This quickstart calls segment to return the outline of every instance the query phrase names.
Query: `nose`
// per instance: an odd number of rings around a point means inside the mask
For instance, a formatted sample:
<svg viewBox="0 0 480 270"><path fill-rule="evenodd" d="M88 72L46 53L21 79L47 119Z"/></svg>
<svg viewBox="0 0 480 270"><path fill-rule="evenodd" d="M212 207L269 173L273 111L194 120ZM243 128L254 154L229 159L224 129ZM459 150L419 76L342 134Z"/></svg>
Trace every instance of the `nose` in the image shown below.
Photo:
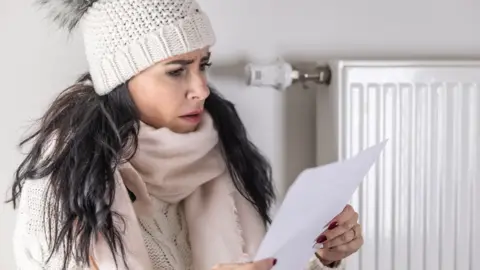
<svg viewBox="0 0 480 270"><path fill-rule="evenodd" d="M190 85L190 89L187 93L187 97L188 99L197 100L204 100L209 96L210 92L208 85L207 80L204 74L200 73L201 74L196 74L192 77Z"/></svg>

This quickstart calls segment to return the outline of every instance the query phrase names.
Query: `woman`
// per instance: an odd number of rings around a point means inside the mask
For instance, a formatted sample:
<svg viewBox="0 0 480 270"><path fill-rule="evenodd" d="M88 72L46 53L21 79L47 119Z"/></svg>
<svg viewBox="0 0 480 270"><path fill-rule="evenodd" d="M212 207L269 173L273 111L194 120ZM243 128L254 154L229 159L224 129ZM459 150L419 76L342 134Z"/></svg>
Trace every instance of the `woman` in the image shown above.
<svg viewBox="0 0 480 270"><path fill-rule="evenodd" d="M32 148L17 170L11 200L19 212L15 234L15 253L19 269L140 269L270 269L277 261L273 258L249 263L260 242L270 221L268 213L274 197L269 164L248 139L244 128L233 106L207 85L205 71L210 65L210 49L216 38L207 17L194 0L110 0L88 1L40 0L52 9L54 18L71 31L80 23L90 72L60 94L40 121L37 130L20 145L31 142ZM338 266L343 258L356 251L363 244L356 212L347 206L317 240L324 245L313 257L310 269Z"/></svg>

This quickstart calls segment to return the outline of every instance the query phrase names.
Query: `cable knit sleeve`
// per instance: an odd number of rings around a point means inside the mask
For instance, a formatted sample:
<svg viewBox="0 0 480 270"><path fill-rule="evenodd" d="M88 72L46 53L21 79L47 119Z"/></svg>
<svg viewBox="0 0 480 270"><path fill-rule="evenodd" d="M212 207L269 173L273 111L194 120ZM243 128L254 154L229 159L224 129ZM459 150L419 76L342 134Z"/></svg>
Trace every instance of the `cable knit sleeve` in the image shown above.
<svg viewBox="0 0 480 270"><path fill-rule="evenodd" d="M341 261L340 264L334 267L329 267L322 264L319 259L315 256L313 256L309 262L307 269L308 270L325 270L329 269L344 270L346 269L344 261Z"/></svg>
<svg viewBox="0 0 480 270"><path fill-rule="evenodd" d="M49 255L44 219L43 215L46 203L45 196L47 185L47 180L27 180L22 190L18 208L15 231L13 237L13 242L15 258L18 270L58 270L62 269L63 261L63 256L59 254L52 257L47 265L46 261ZM67 266L69 270L83 270L87 268L71 265Z"/></svg>

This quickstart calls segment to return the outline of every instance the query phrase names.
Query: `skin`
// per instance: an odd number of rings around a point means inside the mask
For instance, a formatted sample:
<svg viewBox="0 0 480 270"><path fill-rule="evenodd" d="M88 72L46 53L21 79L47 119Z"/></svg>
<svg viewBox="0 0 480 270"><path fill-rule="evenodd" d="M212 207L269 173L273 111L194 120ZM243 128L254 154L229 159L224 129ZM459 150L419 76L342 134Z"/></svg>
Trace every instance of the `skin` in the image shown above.
<svg viewBox="0 0 480 270"><path fill-rule="evenodd" d="M358 214L351 205L347 205L340 214L339 214L325 227L329 227L317 238L317 243L324 245L316 253L317 256L323 264L329 266L338 262L346 258L360 249L364 242L361 227L358 223ZM229 269L234 270L250 270L271 269L272 264L266 262L272 262L271 258L270 261L266 260L253 263L245 264L219 265L212 269L217 270L225 270Z"/></svg>
<svg viewBox="0 0 480 270"><path fill-rule="evenodd" d="M265 259L250 263L234 264L222 264L215 266L212 270L271 270L276 263L276 260L271 258L267 258L269 259Z"/></svg>
<svg viewBox="0 0 480 270"><path fill-rule="evenodd" d="M327 229L317 238L317 242L324 245L317 251L317 255L325 266L339 261L358 251L363 244L364 243L361 226L358 222L358 214L351 205L347 205L340 214L335 217L329 224Z"/></svg>
<svg viewBox="0 0 480 270"><path fill-rule="evenodd" d="M175 56L160 62L148 68L131 79L128 84L130 94L140 113L140 120L149 125L156 128L166 127L175 132L180 133L186 133L195 131L199 123L186 120L183 116L194 111L203 111L205 100L210 94L207 82L205 71L209 66L210 55L208 47L203 49L194 51L189 53Z"/></svg>
<svg viewBox="0 0 480 270"><path fill-rule="evenodd" d="M149 125L156 128L166 127L177 133L188 133L196 130L200 122L187 120L184 116L193 112L203 112L205 100L210 95L205 72L210 65L210 53L208 47L185 54L178 55L157 63L143 71L131 79L128 83L130 94L140 113L140 120ZM359 250L363 243L361 227L357 222L358 215L351 206L347 205L344 210L329 223L328 229L320 235L316 241L324 245L316 253L324 265L329 265L345 258ZM273 258L261 261L243 264L218 265L213 269L222 270L257 270L270 269L273 265Z"/></svg>

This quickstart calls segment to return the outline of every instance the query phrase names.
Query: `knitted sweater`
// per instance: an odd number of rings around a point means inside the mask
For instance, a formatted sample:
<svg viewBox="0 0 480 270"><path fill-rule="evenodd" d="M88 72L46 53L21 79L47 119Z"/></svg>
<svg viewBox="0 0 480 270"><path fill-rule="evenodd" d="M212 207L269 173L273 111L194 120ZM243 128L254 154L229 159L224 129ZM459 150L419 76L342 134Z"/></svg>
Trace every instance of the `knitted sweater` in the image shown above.
<svg viewBox="0 0 480 270"><path fill-rule="evenodd" d="M168 204L155 199L155 215L148 218L141 218L139 222L142 229L143 239L150 257L154 270L191 270L191 256L182 204ZM47 185L45 180L26 181L23 189L18 211L17 224L14 234L14 248L18 270L60 270L62 265L62 255L57 255L52 258L48 265L45 262L49 253L46 241L43 214L45 203L44 197ZM322 265L313 257L306 269L313 270L330 269ZM86 270L87 268L70 264L68 270ZM345 265L341 265L338 269L345 269Z"/></svg>
<svg viewBox="0 0 480 270"><path fill-rule="evenodd" d="M206 114L200 126L194 134L176 134L167 129L155 129L142 124L139 134L139 146L134 157L119 167L116 173L115 197L111 207L114 212L121 214L126 225L122 235L126 251L125 258L116 257L117 261L124 259L133 270L209 270L215 263L232 263L252 258L265 232L265 227L254 208L235 188L226 168L225 162L218 147L218 137L211 118ZM19 205L19 211L14 238L15 251L18 268L23 270L62 269L63 251L53 255L47 266L46 261L49 255L44 216L44 210L49 201L45 196L49 180L28 180L23 187ZM106 243L101 237L92 246L92 258L99 270L113 270L116 265ZM307 269L324 269L319 260L313 256ZM133 204L126 188L136 195ZM83 266L70 265L68 269L87 269ZM119 269L126 269L120 264Z"/></svg>

